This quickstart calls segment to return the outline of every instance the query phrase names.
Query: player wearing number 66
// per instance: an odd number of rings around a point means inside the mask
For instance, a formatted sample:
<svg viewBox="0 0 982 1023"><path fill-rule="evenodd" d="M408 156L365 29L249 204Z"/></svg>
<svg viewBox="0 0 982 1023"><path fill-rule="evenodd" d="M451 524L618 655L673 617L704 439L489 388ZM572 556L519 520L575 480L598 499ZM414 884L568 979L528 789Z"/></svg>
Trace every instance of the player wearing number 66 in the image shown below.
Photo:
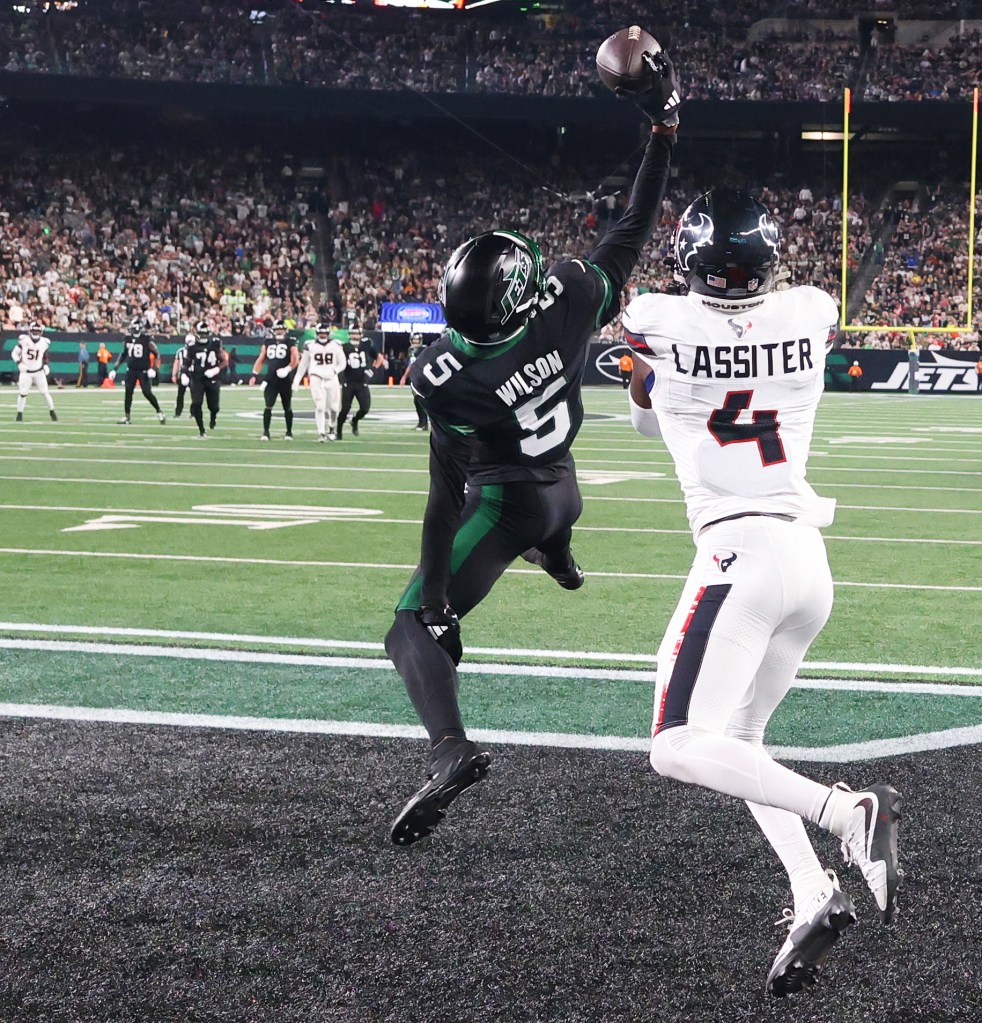
<svg viewBox="0 0 982 1023"><path fill-rule="evenodd" d="M834 500L819 497L804 478L816 413L823 389L826 351L834 336L839 312L831 297L811 285L775 290L781 276L778 231L766 208L747 193L717 188L695 200L683 214L674 237L675 276L686 295L645 294L632 301L624 313L625 337L635 356L629 396L632 421L641 434L662 436L674 461L696 543L695 560L658 652L651 763L658 773L744 799L790 876L794 908L785 913L790 932L772 967L766 985L771 994L784 997L816 982L832 946L857 917L853 902L817 858L802 823L804 818L840 838L845 861L860 867L884 923L894 917L899 877L897 854L898 793L882 784L857 793L816 783L774 762L762 746L766 724L794 681L807 650L828 619L834 594L821 528L833 522Z"/></svg>
<svg viewBox="0 0 982 1023"><path fill-rule="evenodd" d="M299 352L295 338L289 335L285 324L279 320L272 325L272 337L263 344L251 372L257 376L265 364L266 370L264 393L263 431L260 440L269 441L273 407L278 396L283 409L285 424L285 439L292 440L293 411L292 406L292 380L299 361Z"/></svg>
<svg viewBox="0 0 982 1023"><path fill-rule="evenodd" d="M539 566L565 589L578 589L584 578L570 551L572 528L582 509L570 448L583 419L581 383L590 337L618 313L623 289L660 212L675 140L678 85L670 61L665 59L648 93L634 97L652 124L625 214L584 258L560 260L547 270L535 240L509 230L494 230L469 239L448 256L440 291L449 331L422 352L410 371L409 382L431 420L429 496L423 523L420 564L398 605L385 647L405 683L432 744L426 780L395 820L390 838L405 846L431 833L454 797L485 775L491 755L466 738L457 700L457 665L462 654L459 620L481 601L509 565L520 556Z"/></svg>

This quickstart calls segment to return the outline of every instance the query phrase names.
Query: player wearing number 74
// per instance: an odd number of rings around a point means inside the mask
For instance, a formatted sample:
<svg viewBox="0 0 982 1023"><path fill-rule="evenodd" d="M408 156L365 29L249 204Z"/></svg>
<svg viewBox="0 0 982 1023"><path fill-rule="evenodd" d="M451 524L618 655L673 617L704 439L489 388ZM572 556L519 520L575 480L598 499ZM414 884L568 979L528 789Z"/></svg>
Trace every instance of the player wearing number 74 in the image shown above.
<svg viewBox="0 0 982 1023"><path fill-rule="evenodd" d="M619 312L619 297L658 218L675 143L677 84L670 60L661 59L648 91L635 99L652 124L626 212L585 258L560 260L547 270L535 241L511 230L494 230L466 240L447 260L440 291L449 331L422 352L411 368L409 382L430 418L430 488L423 524L420 565L399 602L385 647L401 676L432 743L425 782L395 819L390 838L406 846L429 834L440 823L450 802L487 772L491 755L466 738L457 700L457 666L462 654L459 620L482 600L509 565L520 556L539 566L564 589L578 589L584 578L570 551L571 532L582 508L570 448L583 419L581 382L590 336Z"/></svg>
<svg viewBox="0 0 982 1023"><path fill-rule="evenodd" d="M802 823L806 819L839 837L845 862L860 868L884 924L894 917L899 879L897 837L900 797L889 785L874 785L862 792L818 784L775 762L762 747L766 723L790 688L807 650L830 615L834 590L820 528L833 522L834 500L819 497L804 478L816 412L823 390L826 349L834 338L838 312L835 301L814 286L775 288L781 277L778 230L764 206L745 192L717 189L697 198L683 214L674 239L675 276L685 295L646 294L632 301L624 313L625 338L634 355L629 407L637 431L663 438L675 463L696 545L695 560L658 652L651 763L658 773L744 799L789 874L795 908L784 913L790 931L766 979L769 993L783 997L817 981L833 944L856 918L855 904L818 860Z"/></svg>

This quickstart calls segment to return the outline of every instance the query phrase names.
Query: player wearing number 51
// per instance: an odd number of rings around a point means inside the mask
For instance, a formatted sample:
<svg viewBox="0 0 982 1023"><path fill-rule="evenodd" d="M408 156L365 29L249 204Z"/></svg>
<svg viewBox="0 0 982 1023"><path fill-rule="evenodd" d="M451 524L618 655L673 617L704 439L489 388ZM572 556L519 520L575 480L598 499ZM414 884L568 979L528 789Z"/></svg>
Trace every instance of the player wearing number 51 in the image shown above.
<svg viewBox="0 0 982 1023"><path fill-rule="evenodd" d="M785 912L790 931L766 979L771 995L785 996L817 981L831 947L857 916L853 902L817 858L802 823L806 819L839 837L845 862L860 867L883 922L889 923L895 912L899 878L897 842L900 796L886 784L855 792L810 781L772 760L763 747L765 725L792 685L807 650L824 625L832 608L833 586L820 528L833 522L834 500L819 497L804 478L816 413L823 389L826 351L834 337L839 312L831 297L812 285L775 289L781 277L778 230L764 206L747 193L717 188L696 199L681 217L674 241L675 276L685 295L646 294L632 301L624 313L625 338L636 359L629 392L632 421L642 435L661 435L674 461L696 544L695 560L658 652L651 763L661 774L744 799L790 876L794 909Z"/></svg>
<svg viewBox="0 0 982 1023"><path fill-rule="evenodd" d="M671 62L660 53L644 92L632 97L652 124L625 214L586 256L558 261L547 270L535 240L503 228L465 240L447 259L440 290L449 331L423 351L410 370L410 385L431 420L429 496L423 521L420 564L398 604L385 647L404 681L432 745L425 782L393 822L391 839L405 846L433 832L453 798L487 773L491 755L467 739L457 700L458 666L462 652L459 620L480 602L512 562L522 555L567 590L580 588L584 577L570 550L572 527L583 508L570 449L583 418L581 382L590 336L619 312L621 293L658 218L668 176L678 120L678 85Z"/></svg>

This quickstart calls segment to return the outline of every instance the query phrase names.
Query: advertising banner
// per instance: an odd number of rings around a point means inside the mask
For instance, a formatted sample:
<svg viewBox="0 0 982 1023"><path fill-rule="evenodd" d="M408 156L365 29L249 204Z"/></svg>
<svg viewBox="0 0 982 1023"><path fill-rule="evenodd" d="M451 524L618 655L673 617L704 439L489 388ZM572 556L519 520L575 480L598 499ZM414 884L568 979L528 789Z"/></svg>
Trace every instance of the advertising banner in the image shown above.
<svg viewBox="0 0 982 1023"><path fill-rule="evenodd" d="M979 386L978 362L982 357L980 351L920 351L916 364L911 362L908 350L882 350L839 348L829 353L826 362L825 390L901 393L909 390L911 365L916 365L914 393L977 394ZM584 377L585 384L620 384L618 361L630 349L622 342L596 342L591 344ZM863 372L857 382L846 371L857 361Z"/></svg>
<svg viewBox="0 0 982 1023"><path fill-rule="evenodd" d="M442 307L439 303L382 303L379 327L384 333L440 333L447 329Z"/></svg>

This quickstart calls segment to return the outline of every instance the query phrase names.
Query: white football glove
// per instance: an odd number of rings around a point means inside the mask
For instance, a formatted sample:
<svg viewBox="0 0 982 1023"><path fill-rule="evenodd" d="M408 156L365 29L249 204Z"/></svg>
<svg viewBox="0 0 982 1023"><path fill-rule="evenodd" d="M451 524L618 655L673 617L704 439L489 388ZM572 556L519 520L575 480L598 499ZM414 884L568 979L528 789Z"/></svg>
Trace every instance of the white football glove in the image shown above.
<svg viewBox="0 0 982 1023"><path fill-rule="evenodd" d="M190 379L187 373L182 373L180 376L180 382L181 386L186 387L190 384Z"/></svg>
<svg viewBox="0 0 982 1023"><path fill-rule="evenodd" d="M151 368L147 370L147 375L148 379L153 380L157 377L157 371Z"/></svg>
<svg viewBox="0 0 982 1023"><path fill-rule="evenodd" d="M114 369L109 372L108 376L110 380L114 381L116 377L116 370Z"/></svg>
<svg viewBox="0 0 982 1023"><path fill-rule="evenodd" d="M213 378L219 375L221 371L221 367L216 366L209 369L205 371L205 376L209 378Z"/></svg>
<svg viewBox="0 0 982 1023"><path fill-rule="evenodd" d="M50 369L49 365L45 364L43 368L44 374L46 377L50 377Z"/></svg>
<svg viewBox="0 0 982 1023"><path fill-rule="evenodd" d="M293 370L293 366L287 365L276 370L276 375L280 378L286 378Z"/></svg>

